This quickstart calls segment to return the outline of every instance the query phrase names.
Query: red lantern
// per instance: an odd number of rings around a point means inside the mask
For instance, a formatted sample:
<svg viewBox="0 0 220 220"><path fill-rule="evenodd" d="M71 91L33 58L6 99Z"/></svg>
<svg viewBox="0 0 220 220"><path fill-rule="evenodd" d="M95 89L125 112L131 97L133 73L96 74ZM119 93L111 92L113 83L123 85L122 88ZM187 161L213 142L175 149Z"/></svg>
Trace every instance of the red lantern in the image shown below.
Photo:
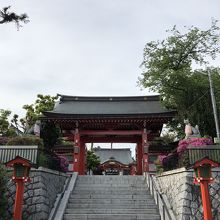
<svg viewBox="0 0 220 220"><path fill-rule="evenodd" d="M218 167L219 167L219 163L215 162L207 157L204 157L204 158L194 163L193 167L195 172L194 182L195 184L199 184L202 181L207 181L209 183L213 181L212 175L211 168Z"/></svg>
<svg viewBox="0 0 220 220"><path fill-rule="evenodd" d="M5 165L8 167L13 167L13 174L12 179L15 183L16 181L16 195L14 209L14 220L22 220L22 207L23 201L24 187L24 183L26 182L30 182L29 172L31 167L31 165L30 161L19 156L17 156L12 160L8 161Z"/></svg>
<svg viewBox="0 0 220 220"><path fill-rule="evenodd" d="M202 200L203 207L204 213L204 220L212 220L211 204L210 200L209 189L208 184L214 180L212 176L211 169L211 168L218 167L219 167L219 163L215 162L207 157L204 158L194 163L193 167L195 172L194 183L196 184L200 184Z"/></svg>

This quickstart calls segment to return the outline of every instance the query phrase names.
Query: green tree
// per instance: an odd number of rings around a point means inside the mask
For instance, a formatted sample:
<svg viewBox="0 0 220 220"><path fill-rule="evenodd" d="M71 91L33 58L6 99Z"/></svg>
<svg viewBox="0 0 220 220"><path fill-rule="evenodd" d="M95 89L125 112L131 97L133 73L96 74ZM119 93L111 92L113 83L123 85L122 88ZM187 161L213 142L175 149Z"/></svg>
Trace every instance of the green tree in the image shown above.
<svg viewBox="0 0 220 220"><path fill-rule="evenodd" d="M26 110L26 114L25 118L21 119L20 121L25 129L26 133L33 127L37 120L40 120L40 117L42 117L44 111L48 111L53 110L55 103L55 102L58 98L58 96L54 96L38 94L35 103L30 105L25 105L22 107ZM47 149L51 149L57 142L60 135L60 130L58 126L52 122L43 121L42 123L41 121L41 133L40 135L43 140L44 146Z"/></svg>
<svg viewBox="0 0 220 220"><path fill-rule="evenodd" d="M5 7L1 10L0 11L0 24L2 24L14 22L19 30L20 26L21 28L20 22L27 23L29 22L28 17L29 16L25 13L24 13L20 15L17 14L13 12L9 12L9 9L12 7L10 6L6 7Z"/></svg>
<svg viewBox="0 0 220 220"><path fill-rule="evenodd" d="M26 110L26 114L24 118L20 119L20 122L25 132L29 132L27 131L35 124L37 120L39 120L42 115L44 111L48 111L53 110L55 103L55 102L58 98L58 96L54 96L38 94L35 103L29 105L27 104L22 107ZM18 124L18 119L16 115L15 115L13 119L15 124Z"/></svg>
<svg viewBox="0 0 220 220"><path fill-rule="evenodd" d="M8 176L6 171L4 165L3 166L0 162L0 199L1 197L0 202L0 215L2 220L6 220L7 219L6 215L6 211L5 211L7 207L7 196L6 194L7 190L6 185L8 180Z"/></svg>
<svg viewBox="0 0 220 220"><path fill-rule="evenodd" d="M11 128L11 124L9 118L11 114L11 111L2 109L0 109L0 136L7 136L5 137L11 136L15 136L16 134L13 128Z"/></svg>
<svg viewBox="0 0 220 220"><path fill-rule="evenodd" d="M87 171L88 169L90 174L90 170L93 170L99 166L101 161L100 160L100 159L95 153L93 150L88 150L87 153Z"/></svg>
<svg viewBox="0 0 220 220"><path fill-rule="evenodd" d="M43 140L44 146L47 149L52 149L55 144L59 141L60 133L60 129L54 122L46 121L41 123L41 133L40 135Z"/></svg>
<svg viewBox="0 0 220 220"><path fill-rule="evenodd" d="M201 30L195 27L190 27L186 33L182 33L174 26L173 30L168 31L169 35L165 40L159 41L154 41L147 43L144 49L143 71L142 75L139 79L139 85L144 88L149 88L151 91L160 93L163 105L170 109L176 109L178 113L177 117L170 123L171 127L181 135L181 131L183 131L183 119L188 118L192 124L199 124L202 134L215 135L213 115L212 114L211 101L209 91L209 86L208 77L200 72L206 72L207 70L200 69L204 65L208 65L208 59L214 59L220 50L219 41L220 41L219 28L217 25L217 21L213 20L210 28L206 30ZM212 70L216 88L219 88L220 84L219 69L214 67ZM193 68L196 64L200 66L199 70L193 70ZM218 102L220 101L220 97L218 96ZM219 90L215 90L218 91L217 95L219 94Z"/></svg>

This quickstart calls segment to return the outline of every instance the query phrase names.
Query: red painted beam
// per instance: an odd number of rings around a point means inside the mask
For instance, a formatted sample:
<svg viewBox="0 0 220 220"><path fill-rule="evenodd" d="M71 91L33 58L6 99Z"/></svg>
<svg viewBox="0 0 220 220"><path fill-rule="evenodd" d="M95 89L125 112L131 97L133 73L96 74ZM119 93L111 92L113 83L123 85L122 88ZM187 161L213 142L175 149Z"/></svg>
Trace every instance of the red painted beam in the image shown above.
<svg viewBox="0 0 220 220"><path fill-rule="evenodd" d="M87 143L91 142L96 143L129 143L136 143L141 137L139 135L135 137L130 135L128 135L124 137L120 136L116 137L107 137L103 135L104 136L98 136L100 137L95 136L91 136L85 137L86 136L82 137L82 136L80 137L85 139ZM74 135L72 134L64 134L63 136L68 138L68 140L73 141L74 139ZM148 141L150 141L155 137L159 135L155 135L149 134L148 137ZM81 133L80 134L81 136Z"/></svg>
<svg viewBox="0 0 220 220"><path fill-rule="evenodd" d="M136 142L140 141L140 137L82 137L83 141L85 141L87 143L138 143Z"/></svg>
<svg viewBox="0 0 220 220"><path fill-rule="evenodd" d="M98 131L92 130L83 130L79 132L81 136L82 135L142 135L142 131L140 130L131 130L127 131L123 130L97 130Z"/></svg>

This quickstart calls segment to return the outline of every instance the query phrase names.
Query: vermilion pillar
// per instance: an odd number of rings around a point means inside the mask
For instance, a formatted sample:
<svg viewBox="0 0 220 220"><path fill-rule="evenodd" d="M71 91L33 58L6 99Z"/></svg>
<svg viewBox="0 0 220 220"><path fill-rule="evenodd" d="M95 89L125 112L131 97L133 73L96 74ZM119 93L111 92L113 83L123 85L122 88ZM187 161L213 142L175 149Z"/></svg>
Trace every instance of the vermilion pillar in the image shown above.
<svg viewBox="0 0 220 220"><path fill-rule="evenodd" d="M80 146L79 161L79 175L85 175L85 158L86 154L85 149L85 142L82 141L82 138L80 142Z"/></svg>
<svg viewBox="0 0 220 220"><path fill-rule="evenodd" d="M142 140L143 156L143 172L149 172L149 165L148 156L148 152L149 144L148 146L147 133L145 128L142 135Z"/></svg>
<svg viewBox="0 0 220 220"><path fill-rule="evenodd" d="M142 143L140 140L137 144L136 150L137 154L136 156L137 158L137 175L142 175L143 173L143 150Z"/></svg>
<svg viewBox="0 0 220 220"><path fill-rule="evenodd" d="M208 185L209 181L207 180L202 180L200 183L200 184L202 199L204 214L204 220L212 220L211 201L210 203L209 187Z"/></svg>
<svg viewBox="0 0 220 220"><path fill-rule="evenodd" d="M73 161L73 172L79 172L80 166L79 167L80 163L79 165L80 161L80 136L78 128L75 129L74 138L74 146Z"/></svg>
<svg viewBox="0 0 220 220"><path fill-rule="evenodd" d="M16 196L14 208L14 216L13 220L22 220L22 210L24 189L24 183L23 179L17 179L16 182Z"/></svg>

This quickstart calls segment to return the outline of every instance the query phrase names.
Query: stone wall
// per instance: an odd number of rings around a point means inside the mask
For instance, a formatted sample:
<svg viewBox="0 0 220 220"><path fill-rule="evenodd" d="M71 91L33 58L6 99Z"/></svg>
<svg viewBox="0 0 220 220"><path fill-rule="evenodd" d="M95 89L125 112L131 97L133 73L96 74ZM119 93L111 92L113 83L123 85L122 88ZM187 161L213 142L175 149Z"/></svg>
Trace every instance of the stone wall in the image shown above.
<svg viewBox="0 0 220 220"><path fill-rule="evenodd" d="M193 170L186 170L185 168L181 168L176 170L165 172L161 175L155 178L160 187L161 192L166 195L173 209L173 211L176 216L177 220L203 220L203 211L201 199L200 186L193 184ZM209 185L210 195L211 196L212 208L213 220L219 220L220 218L220 169L216 167L213 171L213 176L216 180L211 184Z"/></svg>
<svg viewBox="0 0 220 220"><path fill-rule="evenodd" d="M24 197L23 210L22 219L27 220L48 220L49 215L52 209L58 193L62 192L65 182L68 177L66 174L59 172L40 167L37 169L32 169L30 173L31 181L30 183L25 183ZM8 219L12 219L13 212L13 208L15 196L15 183L10 181L7 186L8 190L8 207L7 211Z"/></svg>

